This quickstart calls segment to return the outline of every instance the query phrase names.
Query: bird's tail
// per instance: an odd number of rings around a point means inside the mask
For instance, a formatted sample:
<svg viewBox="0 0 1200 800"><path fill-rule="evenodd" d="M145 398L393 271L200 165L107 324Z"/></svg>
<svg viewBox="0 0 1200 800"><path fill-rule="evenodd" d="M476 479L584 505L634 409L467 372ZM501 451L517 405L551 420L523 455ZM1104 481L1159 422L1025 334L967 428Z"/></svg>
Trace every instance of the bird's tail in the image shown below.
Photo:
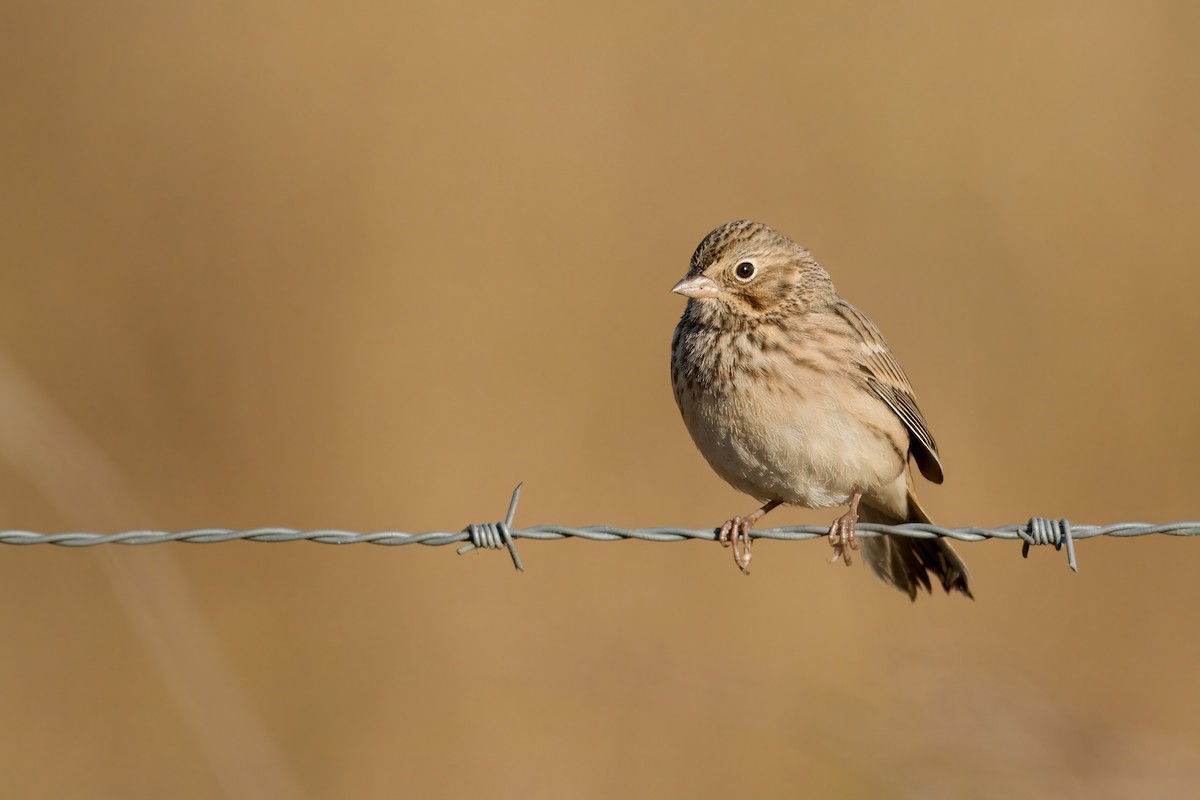
<svg viewBox="0 0 1200 800"><path fill-rule="evenodd" d="M941 537L928 539L886 535L862 539L865 561L882 581L908 594L912 600L916 599L918 587L931 592L930 572L936 577L946 592L957 591L973 599L968 583L968 570L949 542ZM911 492L907 496L908 509L904 519L887 512L863 504L859 510L859 521L891 525L912 522L930 523L930 519Z"/></svg>

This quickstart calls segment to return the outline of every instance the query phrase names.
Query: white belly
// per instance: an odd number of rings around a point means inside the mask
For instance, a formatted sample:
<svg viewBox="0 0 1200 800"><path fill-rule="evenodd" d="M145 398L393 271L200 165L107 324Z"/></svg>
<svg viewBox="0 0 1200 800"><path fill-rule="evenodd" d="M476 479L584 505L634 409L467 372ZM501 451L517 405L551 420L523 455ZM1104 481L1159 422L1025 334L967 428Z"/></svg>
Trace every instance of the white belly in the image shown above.
<svg viewBox="0 0 1200 800"><path fill-rule="evenodd" d="M905 458L897 454L892 441L908 443L902 422L874 396L855 385L824 382L798 386L787 386L776 392L744 377L728 396L701 395L681 404L685 423L696 444L717 473L736 488L763 501L775 499L812 508L822 508L845 505L855 490L870 494L894 483L905 467Z"/></svg>

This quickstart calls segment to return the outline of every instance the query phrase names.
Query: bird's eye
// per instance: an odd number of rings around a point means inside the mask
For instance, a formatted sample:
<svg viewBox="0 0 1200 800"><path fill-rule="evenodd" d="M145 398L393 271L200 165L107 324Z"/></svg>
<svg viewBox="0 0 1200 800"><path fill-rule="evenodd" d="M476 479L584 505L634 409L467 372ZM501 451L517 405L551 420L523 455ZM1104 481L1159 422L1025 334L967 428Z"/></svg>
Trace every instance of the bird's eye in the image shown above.
<svg viewBox="0 0 1200 800"><path fill-rule="evenodd" d="M735 274L738 279L744 281L750 280L756 272L756 268L754 264L748 261L744 261L736 265Z"/></svg>

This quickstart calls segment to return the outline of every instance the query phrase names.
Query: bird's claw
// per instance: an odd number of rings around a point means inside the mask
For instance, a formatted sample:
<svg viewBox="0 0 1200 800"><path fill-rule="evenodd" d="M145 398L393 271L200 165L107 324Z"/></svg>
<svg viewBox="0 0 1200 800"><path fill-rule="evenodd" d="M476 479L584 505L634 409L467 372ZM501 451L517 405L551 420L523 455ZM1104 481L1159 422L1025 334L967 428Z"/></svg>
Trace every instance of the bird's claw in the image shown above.
<svg viewBox="0 0 1200 800"><path fill-rule="evenodd" d="M733 546L733 554L735 562L744 574L749 574L749 566L752 556L749 532L751 522L746 518L738 516L725 522L719 532L718 539L724 547Z"/></svg>
<svg viewBox="0 0 1200 800"><path fill-rule="evenodd" d="M836 563L840 558L848 567L852 562L851 551L859 549L858 540L856 536L856 524L858 520L858 515L852 508L833 522L829 530L828 539L835 553L829 563Z"/></svg>

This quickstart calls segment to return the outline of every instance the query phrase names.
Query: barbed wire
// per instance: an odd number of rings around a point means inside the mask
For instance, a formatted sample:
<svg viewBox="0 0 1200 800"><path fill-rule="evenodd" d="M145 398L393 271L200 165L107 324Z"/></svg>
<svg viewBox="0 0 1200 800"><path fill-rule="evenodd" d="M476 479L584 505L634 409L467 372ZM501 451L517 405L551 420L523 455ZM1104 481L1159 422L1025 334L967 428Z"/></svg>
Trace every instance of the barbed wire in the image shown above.
<svg viewBox="0 0 1200 800"><path fill-rule="evenodd" d="M439 546L466 543L457 551L461 554L476 548L508 549L518 571L524 569L515 547L515 540L526 539L543 541L576 538L593 541L614 541L628 539L656 542L717 539L718 528L695 529L672 527L629 529L612 526L586 526L540 525L523 528L511 528L522 486L516 486L505 521L469 525L464 530L415 533L388 531L364 533L335 529L304 530L279 527L265 527L249 529L202 528L181 531L133 530L110 534L71 532L48 534L19 530L0 530L0 544L15 545L45 544L66 547L87 547L105 544L144 545L172 542L207 544L232 541L275 542L309 541L332 545L367 544L386 546L420 545ZM1035 517L1028 522L997 527L969 527L947 528L931 524L913 523L894 525L859 523L856 534L863 538L886 535L926 538L942 537L962 542L974 542L989 539L1022 540L1024 556L1032 545L1050 545L1067 551L1069 565L1075 571L1074 541L1102 536L1131 537L1158 534L1177 536L1200 536L1200 522L1189 521L1160 524L1131 522L1102 525L1073 525L1067 521ZM781 527L749 531L752 539L799 541L827 538L828 527L806 525Z"/></svg>

